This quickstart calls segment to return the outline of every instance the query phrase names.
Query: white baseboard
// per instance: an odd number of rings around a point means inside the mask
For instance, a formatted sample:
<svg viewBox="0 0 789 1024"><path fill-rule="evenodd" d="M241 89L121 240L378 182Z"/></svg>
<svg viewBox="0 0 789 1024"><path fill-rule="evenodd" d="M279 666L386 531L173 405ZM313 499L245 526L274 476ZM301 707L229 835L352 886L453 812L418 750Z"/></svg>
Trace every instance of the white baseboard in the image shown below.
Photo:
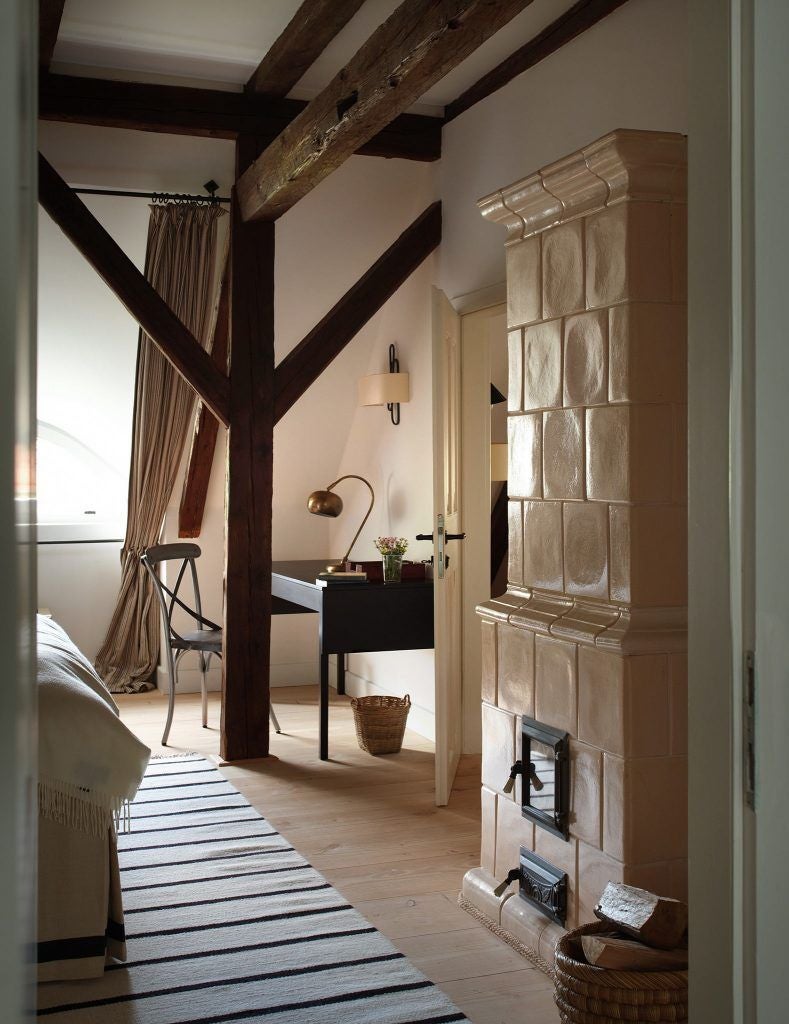
<svg viewBox="0 0 789 1024"><path fill-rule="evenodd" d="M430 741L435 741L435 716L433 712L412 703L408 717L407 728ZM350 671L346 671L346 693L350 696L391 695L388 691L369 680ZM335 685L333 670L331 676L332 685Z"/></svg>
<svg viewBox="0 0 789 1024"><path fill-rule="evenodd" d="M318 666L314 661L293 663L271 664L270 686L277 687L312 684L318 685ZM200 691L200 669L183 664L178 673L178 692L190 693ZM208 690L217 692L221 690L221 668L216 660L212 658L212 665L208 673ZM160 666L157 671L157 685L162 692L169 693L169 680L167 671Z"/></svg>

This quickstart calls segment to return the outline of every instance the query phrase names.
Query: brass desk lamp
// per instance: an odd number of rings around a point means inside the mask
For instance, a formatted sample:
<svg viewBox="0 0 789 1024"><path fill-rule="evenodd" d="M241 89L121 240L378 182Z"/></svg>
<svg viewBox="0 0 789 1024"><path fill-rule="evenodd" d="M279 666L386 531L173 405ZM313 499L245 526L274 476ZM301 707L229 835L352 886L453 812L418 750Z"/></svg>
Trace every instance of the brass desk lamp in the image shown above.
<svg viewBox="0 0 789 1024"><path fill-rule="evenodd" d="M326 572L334 573L343 571L352 549L369 517L374 505L375 498L373 488L365 478L354 474L348 474L335 481L324 490L316 490L309 497L307 503L308 511L312 514L332 518L336 518L342 513L343 507L342 499L332 490L342 481L348 479L357 479L364 483L369 489L371 496L370 505L344 556L339 564L330 564L326 566Z"/></svg>

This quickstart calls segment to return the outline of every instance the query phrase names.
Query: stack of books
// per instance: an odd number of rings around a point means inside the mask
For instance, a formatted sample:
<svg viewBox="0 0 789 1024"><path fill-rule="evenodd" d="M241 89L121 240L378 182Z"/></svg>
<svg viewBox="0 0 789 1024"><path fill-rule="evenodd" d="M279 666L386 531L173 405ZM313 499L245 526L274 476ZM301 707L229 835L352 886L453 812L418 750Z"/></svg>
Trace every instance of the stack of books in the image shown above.
<svg viewBox="0 0 789 1024"><path fill-rule="evenodd" d="M340 584L346 584L351 583L356 584L367 583L367 574L362 571L341 571L332 573L324 572L319 573L316 579L316 584L323 587Z"/></svg>

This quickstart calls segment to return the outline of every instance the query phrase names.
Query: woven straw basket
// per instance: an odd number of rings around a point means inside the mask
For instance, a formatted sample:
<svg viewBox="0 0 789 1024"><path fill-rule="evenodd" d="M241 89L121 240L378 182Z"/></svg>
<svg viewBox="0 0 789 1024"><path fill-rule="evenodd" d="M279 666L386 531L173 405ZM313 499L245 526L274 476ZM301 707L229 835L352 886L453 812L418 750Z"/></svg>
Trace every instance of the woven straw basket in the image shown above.
<svg viewBox="0 0 789 1024"><path fill-rule="evenodd" d="M556 948L555 965L555 999L562 1024L620 1024L623 1020L636 1024L652 1024L656 1022L687 1022L687 971L621 971L596 967L576 958L577 941L582 935L610 931L611 926L601 921L582 926L563 936Z"/></svg>
<svg viewBox="0 0 789 1024"><path fill-rule="evenodd" d="M408 714L411 704L410 696L399 697L374 695L360 697L351 699L358 742L362 749L373 755L399 752L401 748Z"/></svg>

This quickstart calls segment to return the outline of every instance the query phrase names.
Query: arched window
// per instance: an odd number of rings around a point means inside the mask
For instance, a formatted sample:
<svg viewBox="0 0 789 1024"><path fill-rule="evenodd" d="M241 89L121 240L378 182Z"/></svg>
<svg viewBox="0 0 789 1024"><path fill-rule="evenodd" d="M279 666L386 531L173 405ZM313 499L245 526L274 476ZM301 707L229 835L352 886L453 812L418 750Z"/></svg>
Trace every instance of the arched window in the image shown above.
<svg viewBox="0 0 789 1024"><path fill-rule="evenodd" d="M37 447L36 480L38 533L40 542L55 542L122 539L125 531L127 496L127 481L119 471L73 435L50 423L39 420L37 427Z"/></svg>

